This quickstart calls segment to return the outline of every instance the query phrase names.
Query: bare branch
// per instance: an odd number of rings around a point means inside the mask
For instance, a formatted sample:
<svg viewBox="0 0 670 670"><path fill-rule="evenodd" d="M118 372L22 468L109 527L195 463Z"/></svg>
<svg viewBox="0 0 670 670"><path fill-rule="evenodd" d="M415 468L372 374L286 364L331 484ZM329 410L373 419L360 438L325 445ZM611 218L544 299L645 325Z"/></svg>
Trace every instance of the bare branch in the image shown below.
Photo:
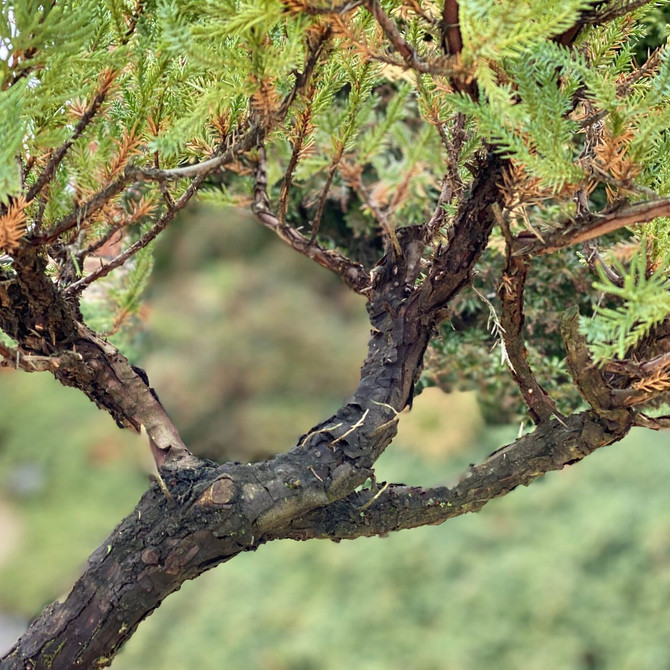
<svg viewBox="0 0 670 670"><path fill-rule="evenodd" d="M167 226L181 209L183 209L195 194L205 178L204 174L195 178L183 194L165 214L137 241L109 262L85 277L68 286L64 291L65 295L74 295L79 293L92 283L109 274L112 270L125 264L129 259L155 239Z"/></svg>
<svg viewBox="0 0 670 670"><path fill-rule="evenodd" d="M508 245L507 261L498 292L502 305L501 320L503 339L507 355L511 364L511 371L534 422L539 423L547 420L553 415L558 415L555 403L537 381L528 362L528 353L523 336L524 316L523 307L524 291L528 270L526 261L510 255Z"/></svg>
<svg viewBox="0 0 670 670"><path fill-rule="evenodd" d="M326 249L316 243L309 240L294 228L286 224L282 224L277 216L271 211L269 198L267 192L267 178L265 166L265 152L261 146L255 170L255 185L252 211L261 223L272 230L286 243L297 251L340 276L347 285L358 293L363 293L369 289L371 280L369 275L361 264L356 263L337 251Z"/></svg>
<svg viewBox="0 0 670 670"><path fill-rule="evenodd" d="M355 492L343 499L308 514L272 534L272 539L285 538L304 540L315 538L346 539L384 534L389 532L431 524L439 524L451 518L479 510L492 500L505 495L520 485L528 486L532 481L550 471L559 470L584 458L597 449L620 440L632 426L632 416L624 417L624 421L607 428L594 411L571 415L564 420L553 419L539 426L533 432L494 452L480 464L469 468L454 487L441 486L432 488L411 487L395 484L386 485L379 491L368 489Z"/></svg>
<svg viewBox="0 0 670 670"><path fill-rule="evenodd" d="M626 226L650 222L654 219L660 217L670 216L670 197L636 204L605 215L599 214L590 214L584 217L580 217L569 224L562 230L544 237L544 242L533 236L522 233L515 239L513 251L514 255L541 255L596 238L620 229Z"/></svg>

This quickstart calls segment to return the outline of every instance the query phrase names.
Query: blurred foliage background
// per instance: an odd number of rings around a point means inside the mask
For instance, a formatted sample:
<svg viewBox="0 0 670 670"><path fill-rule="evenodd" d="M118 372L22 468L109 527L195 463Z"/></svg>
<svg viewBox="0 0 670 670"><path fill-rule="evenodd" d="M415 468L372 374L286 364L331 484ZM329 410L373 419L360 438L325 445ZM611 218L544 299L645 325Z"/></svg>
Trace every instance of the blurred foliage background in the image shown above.
<svg viewBox="0 0 670 670"><path fill-rule="evenodd" d="M527 669L652 670L670 667L670 518L670 458L667 435L634 430L627 440L488 506L481 513L455 519L444 525L352 542L272 543L188 583L145 622L112 667L124 670L243 668L253 670L328 670L353 665L364 670L388 669L447 670ZM238 212L203 210L180 221L161 242L141 321L129 336L134 362L144 367L190 447L200 455L218 459L253 460L290 447L299 436L338 407L355 386L369 335L363 301ZM46 375L29 375L4 369L0 379L0 645L46 604L67 593L88 555L131 510L146 486L152 460L142 439L119 430L78 392L61 387ZM378 464L378 479L424 485L455 480L466 465L516 437L519 427L484 425L475 395L429 388L416 398L414 408L400 423L400 435Z"/></svg>

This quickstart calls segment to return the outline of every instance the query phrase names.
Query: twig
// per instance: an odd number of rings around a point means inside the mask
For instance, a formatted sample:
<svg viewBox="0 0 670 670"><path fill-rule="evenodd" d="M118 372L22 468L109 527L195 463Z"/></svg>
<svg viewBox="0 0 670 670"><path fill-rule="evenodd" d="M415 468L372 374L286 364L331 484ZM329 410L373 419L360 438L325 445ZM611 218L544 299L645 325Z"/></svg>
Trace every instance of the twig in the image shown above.
<svg viewBox="0 0 670 670"><path fill-rule="evenodd" d="M455 117L450 141L442 129L441 134L447 153L447 168L443 178L441 191L434 212L426 226L430 238L435 236L443 224L446 215L445 206L451 202L455 195L461 195L463 188L463 184L458 173L458 165L465 138L465 115L459 112Z"/></svg>
<svg viewBox="0 0 670 670"><path fill-rule="evenodd" d="M267 192L267 177L265 165L265 152L262 146L259 151L254 174L255 180L254 196L251 208L255 216L262 224L275 232L279 238L294 249L322 266L339 275L348 286L358 293L363 293L369 288L371 281L370 277L362 265L353 261L338 251L323 248L316 243L312 243L293 227L281 223L276 215L271 211L269 198Z"/></svg>
<svg viewBox="0 0 670 670"><path fill-rule="evenodd" d="M605 274L609 280L617 286L621 287L623 284L623 279L603 258L598 249L597 244L594 240L590 240L584 243L584 256L587 263L592 270L597 273L598 266Z"/></svg>
<svg viewBox="0 0 670 670"><path fill-rule="evenodd" d="M91 103L79 120L70 138L66 141L52 153L51 158L42 172L28 191L26 197L27 202L32 201L45 185L52 177L69 149L81 135L99 110L106 96L117 73L111 70L104 70L100 77L99 89Z"/></svg>
<svg viewBox="0 0 670 670"><path fill-rule="evenodd" d="M402 256L402 249L398 240L395 230L389 221L390 208L385 211L379 207L372 196L363 184L360 171L345 163L341 168L347 181L359 195L365 205L379 224L382 230L387 236L394 254L397 258Z"/></svg>
<svg viewBox="0 0 670 670"><path fill-rule="evenodd" d="M52 242L62 234L81 224L90 216L98 211L110 200L123 190L131 180L132 169L127 167L124 172L93 196L86 202L61 219L48 231L41 235L37 235L29 238L32 245L40 245Z"/></svg>
<svg viewBox="0 0 670 670"><path fill-rule="evenodd" d="M370 410L367 408L364 412L359 420L354 424L344 433L332 441L331 441L329 446L331 447L347 437L360 427L362 426Z"/></svg>
<svg viewBox="0 0 670 670"><path fill-rule="evenodd" d="M159 181L167 181L185 178L203 178L230 162L239 155L252 149L257 144L261 130L258 125L253 124L239 139L235 140L236 134L231 132L230 143L223 152L209 159L193 165L169 169L161 169L141 167L134 167L126 170L132 178Z"/></svg>
<svg viewBox="0 0 670 670"><path fill-rule="evenodd" d="M553 252L559 249L581 243L618 230L626 226L650 222L656 218L670 215L670 197L657 200L639 203L607 215L597 214L592 214L576 220L563 230L551 235L547 235L544 243L523 233L515 238L513 250L513 255L540 255Z"/></svg>
<svg viewBox="0 0 670 670"><path fill-rule="evenodd" d="M63 292L67 295L73 295L79 293L92 283L105 276L117 267L121 266L140 250L144 248L159 235L174 218L179 211L188 203L205 179L205 175L200 175L193 180L187 189L175 203L173 208L168 210L151 229L146 232L140 239L112 260L87 276L68 286Z"/></svg>
<svg viewBox="0 0 670 670"><path fill-rule="evenodd" d="M368 501L363 505L358 508L358 511L363 511L367 509L382 495L385 490L389 487L390 483L386 482L382 488Z"/></svg>
<svg viewBox="0 0 670 670"><path fill-rule="evenodd" d="M332 425L327 426L321 429L312 431L306 434L300 441L297 446L301 447L307 440L316 435L331 431L337 428L342 426L342 422Z"/></svg>
<svg viewBox="0 0 670 670"><path fill-rule="evenodd" d="M353 0L331 7L317 7L319 6L300 3L295 5L295 11L298 12L310 15L340 15L345 14L359 7L363 4L362 0ZM294 6L293 3L283 2L288 6L289 10L293 10Z"/></svg>
<svg viewBox="0 0 670 670"><path fill-rule="evenodd" d="M631 2L623 3L617 7L612 6L602 11L595 9L584 14L580 19L581 24L600 25L625 15L653 1L654 0L631 0Z"/></svg>
<svg viewBox="0 0 670 670"><path fill-rule="evenodd" d="M432 68L424 60L418 57L414 49L404 38L400 33L395 23L383 10L378 0L365 0L364 5L376 19L387 38L408 67L422 73L432 73Z"/></svg>

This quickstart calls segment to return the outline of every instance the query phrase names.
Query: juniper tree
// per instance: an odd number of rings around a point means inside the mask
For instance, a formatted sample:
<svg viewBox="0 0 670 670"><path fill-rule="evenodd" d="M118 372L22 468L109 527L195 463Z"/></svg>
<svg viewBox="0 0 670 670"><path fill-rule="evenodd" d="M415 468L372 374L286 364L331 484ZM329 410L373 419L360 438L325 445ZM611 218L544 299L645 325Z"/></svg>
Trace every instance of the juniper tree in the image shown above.
<svg viewBox="0 0 670 670"><path fill-rule="evenodd" d="M538 5L514 0L445 0L443 5L421 0L354 0L340 4L308 0L64 0L58 3L23 0L2 3L0 214L0 321L4 364L29 372L49 372L64 385L77 388L125 429L145 430L160 477L93 555L66 600L47 607L2 661L2 668L105 667L143 619L184 582L237 555L275 539L348 539L447 521L619 440L634 426L669 428L670 350L670 139L670 53L664 45L647 48L651 33L665 28L659 9L644 1L548 0ZM250 207L258 221L296 251L333 272L367 301L371 333L358 387L337 413L305 431L295 446L264 462L219 464L197 458L198 445L185 445L144 372L124 356L124 330L136 315L151 264L152 242L193 201ZM394 438L400 413L424 385L473 386L512 416L524 414L536 427L465 472L456 486L425 488L374 482L374 463ZM103 264L101 248L115 251Z"/></svg>

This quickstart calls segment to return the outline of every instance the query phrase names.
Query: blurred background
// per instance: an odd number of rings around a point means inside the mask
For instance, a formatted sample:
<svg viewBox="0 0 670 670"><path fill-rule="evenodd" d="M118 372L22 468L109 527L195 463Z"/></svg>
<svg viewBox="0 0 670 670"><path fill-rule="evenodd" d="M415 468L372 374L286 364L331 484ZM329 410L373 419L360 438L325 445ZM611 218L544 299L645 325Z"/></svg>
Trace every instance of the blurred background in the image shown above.
<svg viewBox="0 0 670 670"><path fill-rule="evenodd" d="M169 598L140 628L112 666L120 670L168 669L331 670L354 665L361 670L500 670L513 669L656 670L670 667L670 456L668 435L635 429L625 441L488 505L481 513L386 537L345 542L276 542L212 570ZM137 326L126 338L132 361L144 368L189 446L202 457L251 461L291 447L300 435L334 411L355 388L368 337L364 300L341 287L337 279L281 244L240 212L202 210L178 221L158 247L156 265ZM133 507L147 485L152 462L143 439L119 430L79 392L62 387L48 376L0 369L0 650L5 650L44 605L67 594L89 555ZM473 393L445 394L435 388L424 390L401 421L399 435L377 466L377 480L423 485L454 481L461 470L517 436L519 425L485 425Z"/></svg>

